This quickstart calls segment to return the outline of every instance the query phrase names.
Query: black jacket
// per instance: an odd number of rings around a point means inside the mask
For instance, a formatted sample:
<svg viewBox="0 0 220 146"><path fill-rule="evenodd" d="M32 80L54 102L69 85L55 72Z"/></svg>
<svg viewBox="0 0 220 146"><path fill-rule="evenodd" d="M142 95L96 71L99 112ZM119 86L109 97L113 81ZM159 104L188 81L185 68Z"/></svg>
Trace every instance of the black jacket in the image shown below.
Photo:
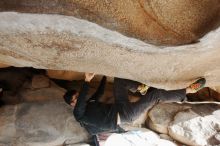
<svg viewBox="0 0 220 146"><path fill-rule="evenodd" d="M92 135L94 135L101 132L108 131L112 131L116 129L117 127L117 112L114 104L105 104L98 101L98 100L104 93L106 81L106 77L103 77L99 86L97 90L93 95L88 101L86 101L86 97L88 93L89 89L89 83L87 82L84 83L81 90L75 107L73 113L75 117L75 118L82 126L86 128L88 132Z"/></svg>

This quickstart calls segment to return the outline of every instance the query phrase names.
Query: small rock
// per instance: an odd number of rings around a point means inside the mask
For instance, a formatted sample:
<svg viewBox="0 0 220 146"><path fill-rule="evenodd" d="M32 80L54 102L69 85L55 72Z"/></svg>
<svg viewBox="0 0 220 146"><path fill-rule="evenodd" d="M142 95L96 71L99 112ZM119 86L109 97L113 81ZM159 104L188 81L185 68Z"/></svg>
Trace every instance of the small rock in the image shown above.
<svg viewBox="0 0 220 146"><path fill-rule="evenodd" d="M32 87L33 89L46 88L50 86L50 82L49 78L43 75L35 75L32 79Z"/></svg>

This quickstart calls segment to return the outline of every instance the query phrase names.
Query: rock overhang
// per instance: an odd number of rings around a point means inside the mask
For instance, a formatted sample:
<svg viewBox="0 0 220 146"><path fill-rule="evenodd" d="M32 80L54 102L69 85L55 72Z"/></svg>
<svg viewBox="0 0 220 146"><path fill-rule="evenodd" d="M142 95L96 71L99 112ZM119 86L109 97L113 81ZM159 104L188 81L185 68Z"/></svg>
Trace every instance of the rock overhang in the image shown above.
<svg viewBox="0 0 220 146"><path fill-rule="evenodd" d="M115 31L109 30L91 22L70 16L46 14L33 14L10 12L0 12L1 21L0 26L1 37L0 42L0 54L1 52L0 62L16 66L31 66L37 68L64 70L72 70L84 72L89 71L110 76L114 76L136 80L155 87L171 89L185 87L198 77L205 76L210 86L219 85L218 74L220 70L218 63L220 59L218 55L220 52L219 47L220 33L220 29L216 29L205 36L197 43L188 45L176 46L158 46L146 43L137 39L128 37Z"/></svg>
<svg viewBox="0 0 220 146"><path fill-rule="evenodd" d="M72 16L96 23L106 28L117 31L127 36L137 38L146 42L158 45L178 45L196 42L200 38L220 23L220 1L216 0L197 0L193 1L187 0L184 1L180 0L171 1L155 0L154 1L148 0L114 0L110 1L96 0L75 0L71 1L53 0L41 0L40 2L35 0L2 0L0 3L0 11L12 11L28 13L49 14L59 14L68 16Z"/></svg>

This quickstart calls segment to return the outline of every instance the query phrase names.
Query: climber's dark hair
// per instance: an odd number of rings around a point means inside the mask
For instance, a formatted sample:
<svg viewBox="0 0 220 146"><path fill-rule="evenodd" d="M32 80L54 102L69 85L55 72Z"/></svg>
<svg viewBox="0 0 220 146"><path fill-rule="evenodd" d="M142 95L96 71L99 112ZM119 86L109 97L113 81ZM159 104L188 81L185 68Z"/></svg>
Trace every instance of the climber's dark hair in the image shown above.
<svg viewBox="0 0 220 146"><path fill-rule="evenodd" d="M72 100L72 96L78 92L75 90L68 90L64 95L63 97L66 103L70 105Z"/></svg>

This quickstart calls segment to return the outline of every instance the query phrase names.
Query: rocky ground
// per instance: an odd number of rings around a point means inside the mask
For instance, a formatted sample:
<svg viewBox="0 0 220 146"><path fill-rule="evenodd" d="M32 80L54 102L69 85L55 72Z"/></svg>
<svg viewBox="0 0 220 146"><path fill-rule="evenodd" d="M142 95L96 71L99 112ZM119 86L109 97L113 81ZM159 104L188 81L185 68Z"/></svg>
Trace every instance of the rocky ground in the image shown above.
<svg viewBox="0 0 220 146"><path fill-rule="evenodd" d="M22 87L17 90L16 94L12 94L8 91L4 93L2 99L7 105L0 107L0 145L32 146L35 145L48 146L63 145L84 146L89 140L89 135L75 120L72 114L72 109L64 103L62 97L66 89L59 86L53 81L43 74L36 74L30 79L22 83ZM218 102L214 103L194 103L173 103L159 104L155 106L147 113L143 113L144 121L140 120L128 125L123 125L126 130L133 129L145 131L149 139L149 145L158 145L165 144L169 146L178 145L194 145L198 146L215 145L220 145L220 106ZM92 87L96 86L95 82ZM108 88L109 91L112 88Z"/></svg>

